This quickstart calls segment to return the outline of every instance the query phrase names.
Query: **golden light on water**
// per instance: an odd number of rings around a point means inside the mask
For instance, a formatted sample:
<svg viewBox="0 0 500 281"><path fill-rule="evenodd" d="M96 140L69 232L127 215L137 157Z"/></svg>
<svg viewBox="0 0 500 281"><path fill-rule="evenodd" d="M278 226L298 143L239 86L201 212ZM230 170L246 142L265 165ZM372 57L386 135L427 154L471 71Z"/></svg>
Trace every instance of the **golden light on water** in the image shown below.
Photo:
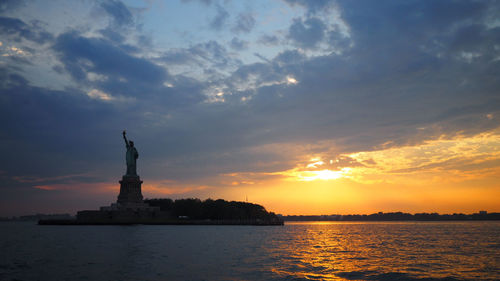
<svg viewBox="0 0 500 281"><path fill-rule="evenodd" d="M471 249L476 249L486 244L485 239L475 232L471 234L467 229L470 225L465 226L458 223L443 225L433 223L411 224L403 222L350 223L342 222L302 223L286 222L290 231L286 233L288 243L280 243L276 250L280 257L288 257L286 261L293 261L293 263L281 262L273 264L271 270L280 277L284 279L331 280L420 280L412 276L418 276L424 279L433 279L438 276L449 276L458 275L469 280L478 280L477 268L483 266L494 266L494 259L486 258L495 251L491 250L482 255L464 257L464 253ZM442 263L436 263L436 252L440 255L441 261L451 265L442 267ZM457 249L453 251L444 251L451 248ZM412 262L417 257L418 262ZM444 239L435 239L439 237Z"/></svg>

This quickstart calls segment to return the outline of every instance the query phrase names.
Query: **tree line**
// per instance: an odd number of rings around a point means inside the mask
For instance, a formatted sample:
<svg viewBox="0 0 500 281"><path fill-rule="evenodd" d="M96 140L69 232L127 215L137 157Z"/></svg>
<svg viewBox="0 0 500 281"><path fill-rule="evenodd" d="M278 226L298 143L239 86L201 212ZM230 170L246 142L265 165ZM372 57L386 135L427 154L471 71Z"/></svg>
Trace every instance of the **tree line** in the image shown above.
<svg viewBox="0 0 500 281"><path fill-rule="evenodd" d="M260 205L251 203L234 201L226 201L222 199L215 200L211 199L201 200L197 198L190 198L173 200L169 198L162 199L145 199L144 202L152 206L160 207L160 210L170 212L174 217L179 218L202 220L208 219L211 220L258 220L258 219L266 221L277 220L281 220L272 212L266 211L264 207Z"/></svg>

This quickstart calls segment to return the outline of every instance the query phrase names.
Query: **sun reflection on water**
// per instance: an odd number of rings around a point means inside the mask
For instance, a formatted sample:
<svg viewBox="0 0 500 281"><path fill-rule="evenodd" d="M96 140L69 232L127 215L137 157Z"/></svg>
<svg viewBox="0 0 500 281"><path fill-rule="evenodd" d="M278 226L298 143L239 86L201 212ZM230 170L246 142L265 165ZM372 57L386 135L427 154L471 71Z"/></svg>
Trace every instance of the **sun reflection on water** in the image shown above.
<svg viewBox="0 0 500 281"><path fill-rule="evenodd" d="M275 274L284 279L315 280L419 280L427 278L434 280L455 280L450 278L474 280L484 279L478 268L495 268L495 261L492 256L479 253L475 249L478 243L489 243L485 241L477 241L470 235L465 233L473 234L474 229L464 233L462 224L448 224L443 229L440 224L424 223L351 223L324 223L294 224L287 226L293 229L293 241L283 244L282 262L271 269Z"/></svg>

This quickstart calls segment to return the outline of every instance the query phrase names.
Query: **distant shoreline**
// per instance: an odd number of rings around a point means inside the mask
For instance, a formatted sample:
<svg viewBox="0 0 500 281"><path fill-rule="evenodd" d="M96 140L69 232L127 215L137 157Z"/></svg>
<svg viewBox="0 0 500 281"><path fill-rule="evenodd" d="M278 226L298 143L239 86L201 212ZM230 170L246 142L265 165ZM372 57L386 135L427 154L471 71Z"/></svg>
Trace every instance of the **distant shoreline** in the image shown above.
<svg viewBox="0 0 500 281"><path fill-rule="evenodd" d="M113 222L82 222L75 220L39 220L38 223L40 225L134 225L138 224L147 225L250 225L259 226L284 225L283 221L272 221L250 220L174 220L152 221L147 221Z"/></svg>
<svg viewBox="0 0 500 281"><path fill-rule="evenodd" d="M469 214L449 214L427 213L418 213L414 214L398 212L384 213L381 212L368 215L365 214L361 215L295 215L280 216L285 221L489 221L500 220L500 213L489 213L485 211L480 211L479 213Z"/></svg>
<svg viewBox="0 0 500 281"><path fill-rule="evenodd" d="M381 212L368 215L365 214L361 215L294 215L278 216L284 221L296 222L307 221L362 221L430 221L495 221L500 220L500 213L489 213L482 211L482 212L471 214L449 214L427 213L420 213L412 214L399 212L385 213L381 213ZM63 220L65 221L75 219L75 217L68 214L38 214L15 217L0 217L0 221L28 221L51 220ZM192 224L191 220L184 221L173 220L168 224ZM219 224L217 223L208 223L205 220L202 224Z"/></svg>

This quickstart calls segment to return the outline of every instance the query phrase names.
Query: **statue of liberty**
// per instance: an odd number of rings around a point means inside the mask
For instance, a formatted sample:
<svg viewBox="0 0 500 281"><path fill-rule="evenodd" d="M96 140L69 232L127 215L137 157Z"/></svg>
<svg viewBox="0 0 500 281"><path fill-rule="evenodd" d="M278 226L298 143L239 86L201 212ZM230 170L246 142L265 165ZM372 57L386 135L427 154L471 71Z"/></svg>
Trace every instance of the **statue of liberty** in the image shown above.
<svg viewBox="0 0 500 281"><path fill-rule="evenodd" d="M126 137L126 132L124 129L123 133L123 137L125 141L127 150L126 153L126 160L127 170L126 175L130 175L137 176L136 164L136 160L139 156L138 152L134 146L134 145L133 141L128 141Z"/></svg>

